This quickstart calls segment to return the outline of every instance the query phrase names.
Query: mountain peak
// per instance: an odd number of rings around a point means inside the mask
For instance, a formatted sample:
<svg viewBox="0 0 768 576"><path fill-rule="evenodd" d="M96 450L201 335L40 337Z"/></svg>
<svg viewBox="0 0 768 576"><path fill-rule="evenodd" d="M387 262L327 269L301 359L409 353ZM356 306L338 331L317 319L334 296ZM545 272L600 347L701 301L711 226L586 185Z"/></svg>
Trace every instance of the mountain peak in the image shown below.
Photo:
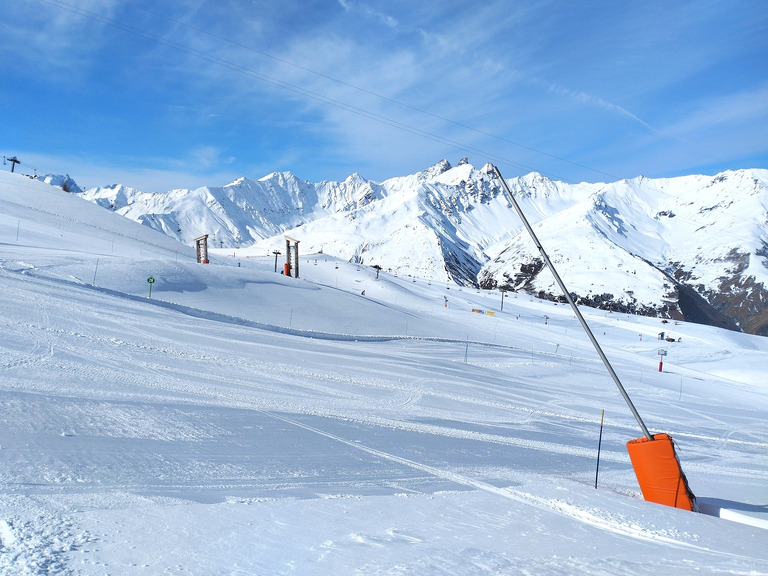
<svg viewBox="0 0 768 576"><path fill-rule="evenodd" d="M274 172L267 175L263 177L258 180L260 182L272 182L276 183L280 185L284 185L288 183L297 183L302 181L290 171L283 171L281 172Z"/></svg>
<svg viewBox="0 0 768 576"><path fill-rule="evenodd" d="M81 194L83 191L69 175L47 174L39 179L48 184L59 187L67 192Z"/></svg>
<svg viewBox="0 0 768 576"><path fill-rule="evenodd" d="M249 179L245 177L241 177L228 184L223 187L227 188L232 187L237 187L241 186L249 180Z"/></svg>
<svg viewBox="0 0 768 576"><path fill-rule="evenodd" d="M361 176L359 173L356 172L349 175L344 181L345 184L364 184L368 182L368 180Z"/></svg>
<svg viewBox="0 0 768 576"><path fill-rule="evenodd" d="M449 161L447 159L443 159L438 162L429 168L419 173L418 174L419 179L423 181L432 179L453 168Z"/></svg>

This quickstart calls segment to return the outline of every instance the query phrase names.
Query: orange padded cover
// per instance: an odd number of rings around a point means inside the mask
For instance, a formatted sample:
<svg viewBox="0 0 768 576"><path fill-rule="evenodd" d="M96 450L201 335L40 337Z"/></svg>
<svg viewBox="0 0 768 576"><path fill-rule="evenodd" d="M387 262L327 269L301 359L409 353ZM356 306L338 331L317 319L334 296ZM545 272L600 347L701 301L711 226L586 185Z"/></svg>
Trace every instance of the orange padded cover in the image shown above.
<svg viewBox="0 0 768 576"><path fill-rule="evenodd" d="M688 486L687 480L679 464L672 439L668 434L655 434L652 441L644 437L632 440L627 443L628 452L643 495L645 500L674 507L693 511L695 507L695 498Z"/></svg>

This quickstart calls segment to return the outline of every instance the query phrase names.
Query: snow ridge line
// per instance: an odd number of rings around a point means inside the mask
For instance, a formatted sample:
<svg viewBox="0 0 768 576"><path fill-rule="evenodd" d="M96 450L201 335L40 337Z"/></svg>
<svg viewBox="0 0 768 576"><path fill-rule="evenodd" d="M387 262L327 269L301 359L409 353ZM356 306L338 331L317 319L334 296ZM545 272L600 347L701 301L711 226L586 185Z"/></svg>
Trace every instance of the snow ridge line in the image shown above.
<svg viewBox="0 0 768 576"><path fill-rule="evenodd" d="M583 508L563 500L542 498L529 493L494 486L485 482L385 452L354 442L283 416L274 413L256 409L257 412L349 446L377 457L397 463L467 487L473 488L504 497L520 503L563 515L605 531L651 542L658 542L682 548L713 552L711 549L686 542L661 534L650 527L644 527L636 524L628 525L617 518L613 518L608 514L600 514L599 510Z"/></svg>
<svg viewBox="0 0 768 576"><path fill-rule="evenodd" d="M119 231L105 228L96 225L82 220L75 220L74 218L61 215L44 209L37 206L34 207L2 198L0 201L10 205L18 206L23 209L38 212L59 219L65 219L80 226L92 228L106 235L112 235L124 238L128 240L149 246L154 250L161 251L170 254L178 254L168 247L164 247L154 242L144 239L139 239L139 233L135 236L131 236ZM29 187L25 187L29 190L35 193L45 193L50 194L54 191ZM166 235L151 228L145 226L146 230L158 233L161 237ZM192 261L193 257L190 248L190 254L184 255ZM16 243L7 245L18 245Z"/></svg>
<svg viewBox="0 0 768 576"><path fill-rule="evenodd" d="M207 311L181 304L134 295L119 291L64 279L36 275L29 269L16 272L27 276L33 276L37 279L94 291L126 300L147 304L178 312L195 318L245 327L255 328L260 330L294 336L330 341L347 342L371 342L416 341L457 344L469 344L491 348L517 351L527 354L531 353L531 349L513 346L480 341L440 337L395 335L357 335L296 329L253 321L220 313ZM536 355L542 356L563 357L550 352L542 351L535 351ZM599 363L598 359L574 356L573 358L581 361Z"/></svg>

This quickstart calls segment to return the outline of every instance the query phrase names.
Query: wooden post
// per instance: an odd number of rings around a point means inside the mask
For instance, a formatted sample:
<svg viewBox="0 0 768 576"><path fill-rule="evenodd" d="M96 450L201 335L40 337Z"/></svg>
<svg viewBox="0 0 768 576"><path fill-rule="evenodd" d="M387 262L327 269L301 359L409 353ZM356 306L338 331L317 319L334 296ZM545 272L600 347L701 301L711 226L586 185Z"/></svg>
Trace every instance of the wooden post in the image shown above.
<svg viewBox="0 0 768 576"><path fill-rule="evenodd" d="M291 265L291 245L290 240L288 237L284 237L286 238L286 263L287 267L285 269L289 273L286 275L290 275Z"/></svg>
<svg viewBox="0 0 768 576"><path fill-rule="evenodd" d="M286 270L288 271L288 275L291 275L290 270L295 270L293 276L297 278L299 277L299 252L298 248L299 240L298 240L285 236L286 244ZM291 251L293 248L293 257L295 261L295 265L292 261Z"/></svg>
<svg viewBox="0 0 768 576"><path fill-rule="evenodd" d="M204 235L195 239L196 245L197 263L209 264L207 246L207 241L208 235Z"/></svg>

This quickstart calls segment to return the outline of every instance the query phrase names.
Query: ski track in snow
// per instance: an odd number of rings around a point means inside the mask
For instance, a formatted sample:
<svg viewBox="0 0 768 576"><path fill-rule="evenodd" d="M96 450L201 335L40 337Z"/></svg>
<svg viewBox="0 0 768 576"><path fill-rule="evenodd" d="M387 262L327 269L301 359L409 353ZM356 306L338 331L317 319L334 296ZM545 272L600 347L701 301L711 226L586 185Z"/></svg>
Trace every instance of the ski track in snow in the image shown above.
<svg viewBox="0 0 768 576"><path fill-rule="evenodd" d="M708 550L687 542L671 538L647 527L636 525L629 525L596 510L589 510L564 501L539 498L531 494L517 491L507 488L501 488L457 473L444 470L378 450L359 443L350 441L283 416L271 413L263 413L266 415L370 454L464 486L481 490L528 505L554 512L614 533L645 540L657 541L678 546Z"/></svg>
<svg viewBox="0 0 768 576"><path fill-rule="evenodd" d="M44 329L59 337L56 345L58 349L80 350L84 339L96 351L117 347L118 351L126 347L145 353L151 358L160 355L163 359L162 363L132 360L135 365L158 376L157 381L148 387L196 397L195 403L204 398L208 404L249 409L262 398L263 388L249 400L243 389L225 392L225 385L231 388L234 382L224 375L215 391L203 392L200 387L184 383L193 381L197 372L177 367L173 369L174 382L170 386L165 384L168 356L191 360L200 360L226 365L230 361L223 357L202 354L195 355L179 350L171 343L166 347L92 336L73 310L64 312L83 332L54 330L47 326L48 316L43 308L40 322ZM414 398L424 396L423 378L419 392L413 391L413 386L395 386L373 379L363 383L358 376L353 381L322 372L304 370L299 367L259 362L241 367L254 372L268 372L276 380L274 387L279 390L286 384L298 380L303 382L302 388L339 399L338 388L329 388L326 384L318 385L314 382L332 382L380 389L390 391L409 390L406 400L392 400L389 405L402 407L414 403ZM561 444L471 431L369 415L359 421L366 424L440 436L475 440L586 458L594 457L594 450ZM539 406L527 407L495 401L485 402L477 395L470 398L432 390L428 394L449 401L466 402L511 410L521 410L527 415L590 422L594 420L544 409ZM276 408L334 418L358 419L347 411L336 409L308 408L302 403L290 405L283 401ZM161 303L162 307L211 321L255 328L234 318L221 315L210 315L185 307L171 306ZM31 362L41 362L52 355L53 344L48 343L48 354L30 354L26 360L9 363L8 368ZM714 469L707 464L709 471L759 478L761 473L731 469ZM321 339L346 341L353 340L365 341L364 337L325 333ZM408 337L408 341L418 341L463 344L460 340L451 339ZM605 452L602 456L603 461L626 462L625 454ZM114 380L120 377L108 371L94 375L93 380ZM114 354L99 352L97 358L108 365ZM382 342L406 338L395 336L382 338L373 336L371 342ZM295 331L289 335L316 338L318 334ZM709 436L688 434L687 436L710 441L723 439ZM767 444L733 440L739 443L763 448ZM125 294L107 291L110 296L125 298ZM77 346L73 348L66 337L75 338ZM258 325L258 329L271 331L273 327ZM342 392L343 396L355 398L350 392ZM68 371L67 366L59 364L59 370ZM513 349L505 346L492 346L501 349ZM243 387L246 391L250 383L243 383ZM42 348L37 340L35 350ZM144 303L143 299L127 298ZM139 384L135 380L126 384Z"/></svg>

